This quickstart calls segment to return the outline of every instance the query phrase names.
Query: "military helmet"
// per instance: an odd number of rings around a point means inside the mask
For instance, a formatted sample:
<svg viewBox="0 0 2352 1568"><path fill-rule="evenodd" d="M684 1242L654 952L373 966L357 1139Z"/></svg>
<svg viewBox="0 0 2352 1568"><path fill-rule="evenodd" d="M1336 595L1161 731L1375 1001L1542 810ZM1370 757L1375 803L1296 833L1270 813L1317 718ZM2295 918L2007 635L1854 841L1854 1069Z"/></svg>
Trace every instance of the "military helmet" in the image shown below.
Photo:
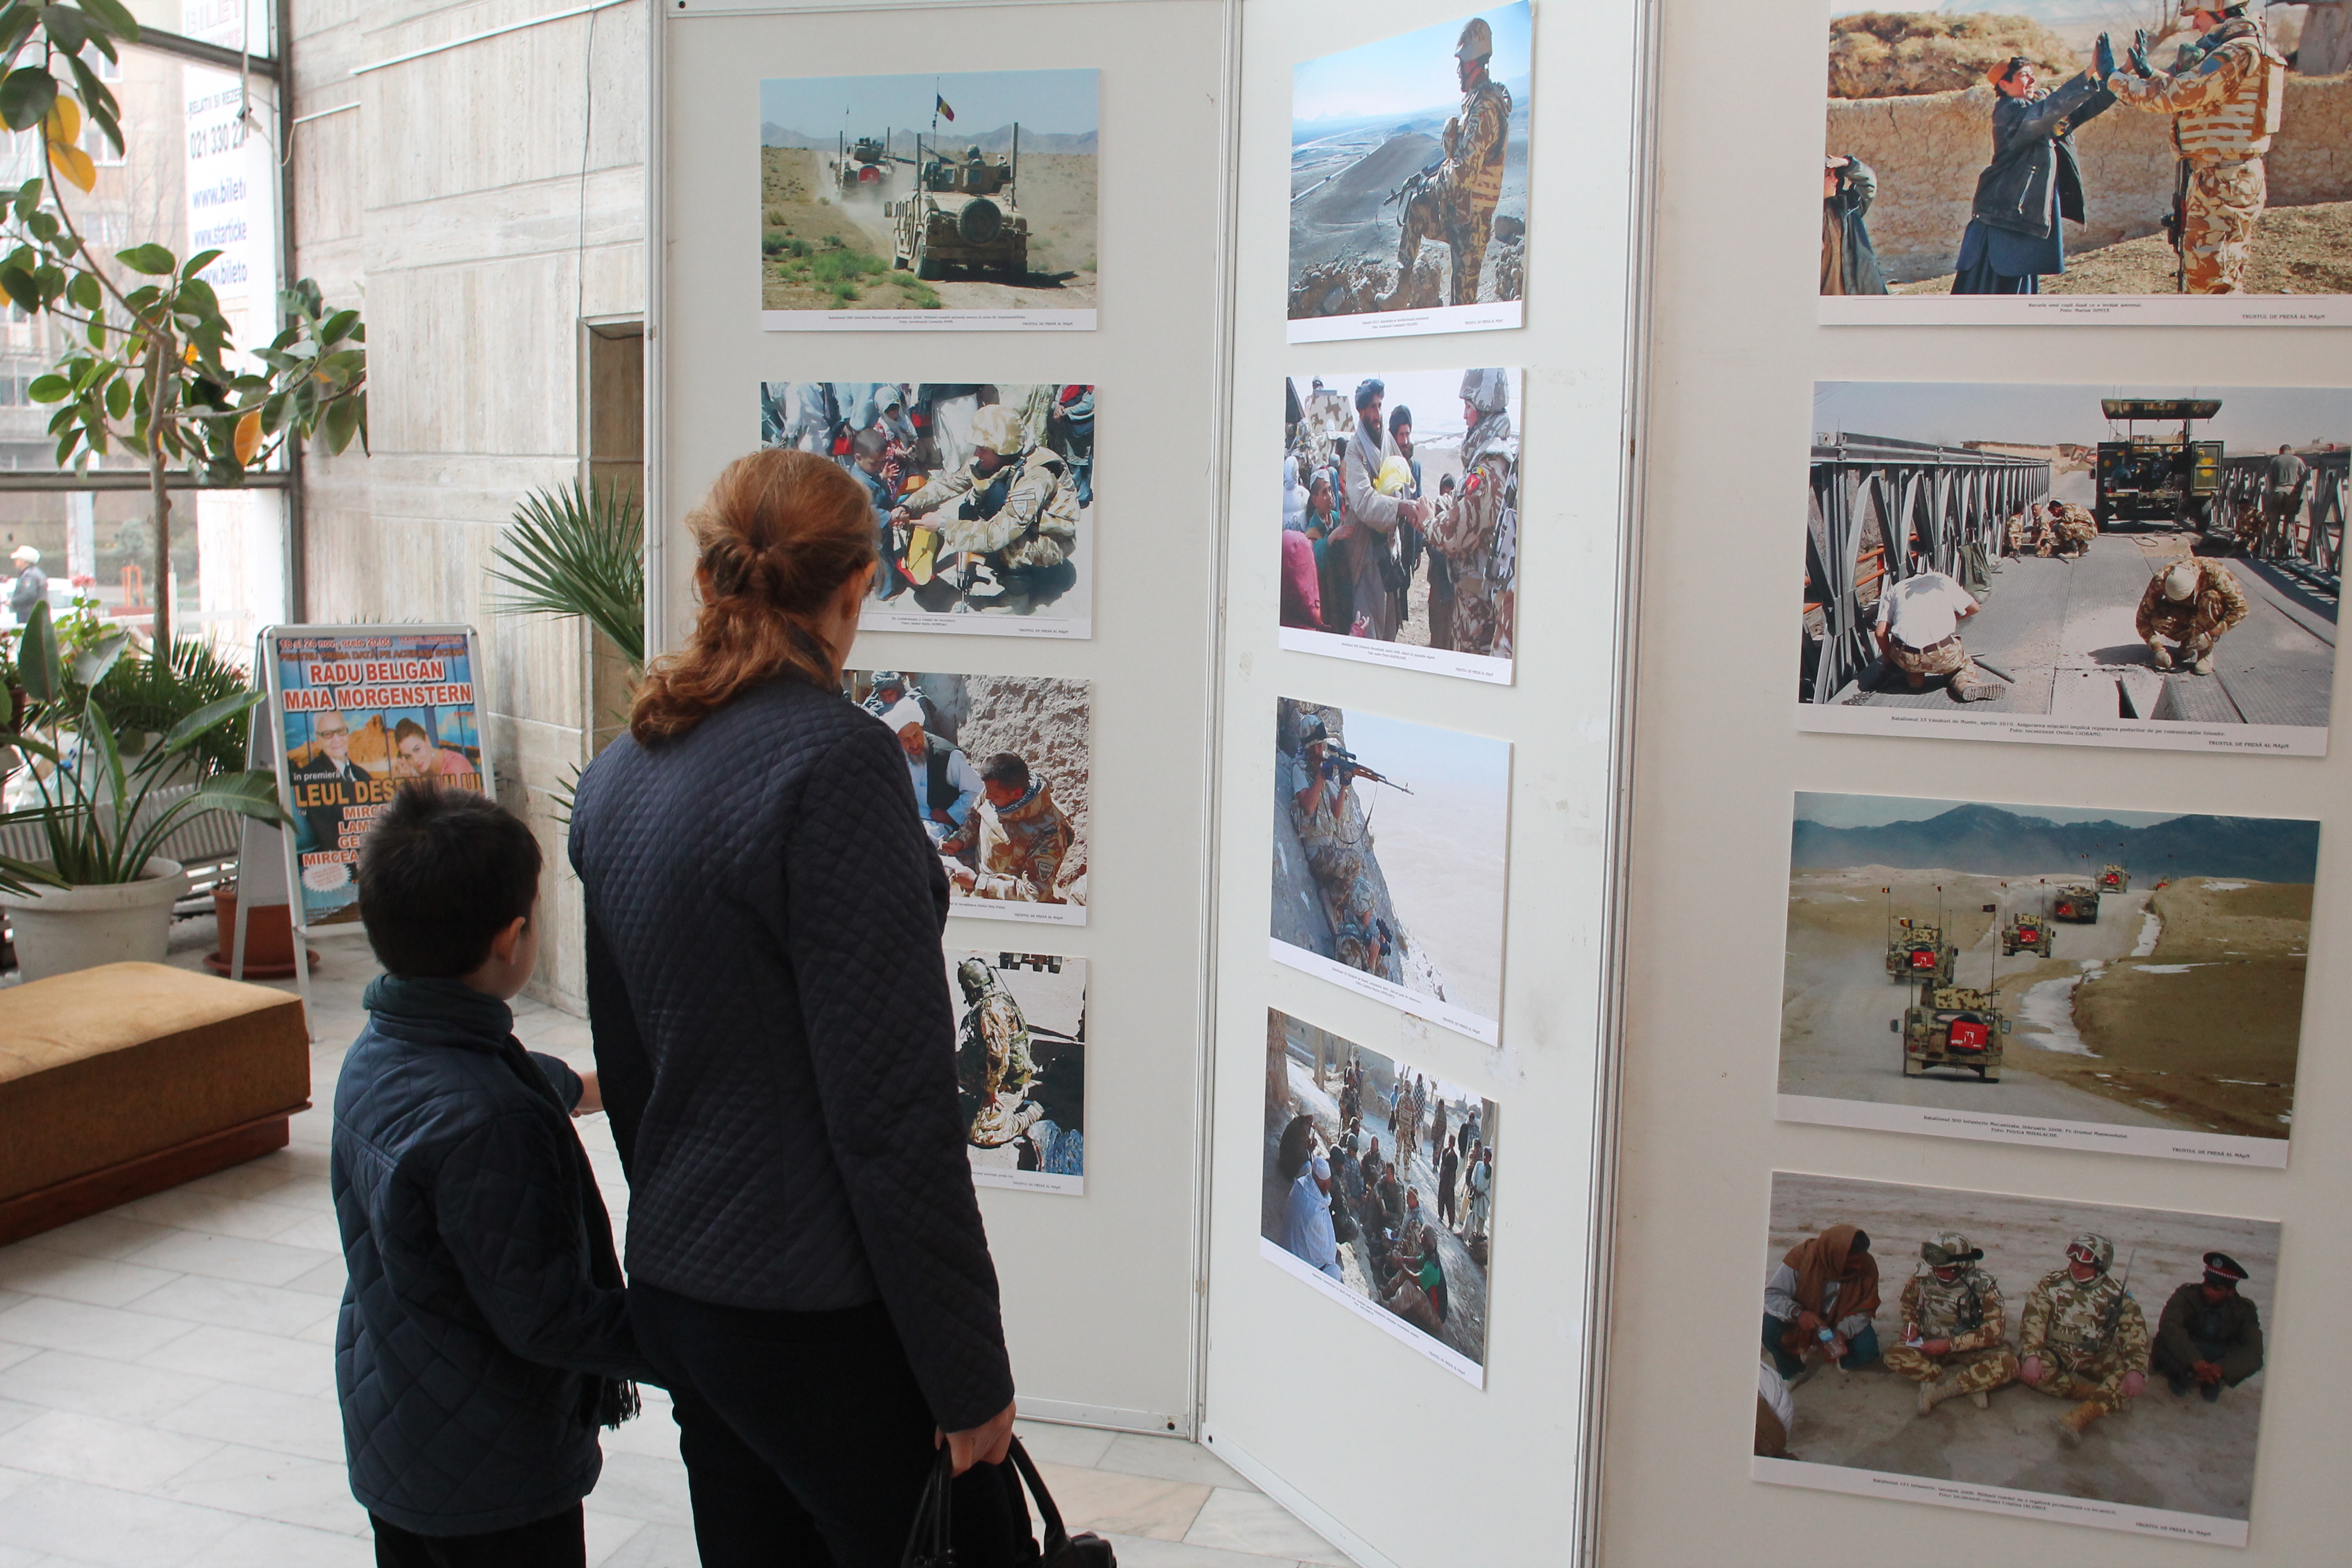
<svg viewBox="0 0 2352 1568"><path fill-rule="evenodd" d="M2071 1261L2077 1250L2086 1255L2085 1258L2102 1276L2107 1272L2112 1263L2114 1245L2110 1239L2095 1233L2080 1233L2070 1240L2067 1250Z"/></svg>
<svg viewBox="0 0 2352 1568"><path fill-rule="evenodd" d="M976 999L992 986L994 977L986 961L977 956L971 956L961 961L957 967L957 978L968 1000Z"/></svg>
<svg viewBox="0 0 2352 1568"><path fill-rule="evenodd" d="M1458 395L1485 416L1504 411L1507 407L1508 380L1505 371L1499 368L1472 369L1465 373Z"/></svg>
<svg viewBox="0 0 2352 1568"><path fill-rule="evenodd" d="M981 408L974 416L971 429L971 439L975 447L989 448L1004 458L1015 457L1027 448L1026 430L1015 411L1001 403Z"/></svg>
<svg viewBox="0 0 2352 1568"><path fill-rule="evenodd" d="M1981 1247L1972 1247L1966 1235L1954 1231L1938 1232L1921 1247L1922 1259L1931 1268L1953 1267L1979 1261L1985 1256Z"/></svg>
<svg viewBox="0 0 2352 1568"><path fill-rule="evenodd" d="M1488 59L1495 49L1490 26L1483 17L1474 16L1465 25L1454 53L1457 59Z"/></svg>

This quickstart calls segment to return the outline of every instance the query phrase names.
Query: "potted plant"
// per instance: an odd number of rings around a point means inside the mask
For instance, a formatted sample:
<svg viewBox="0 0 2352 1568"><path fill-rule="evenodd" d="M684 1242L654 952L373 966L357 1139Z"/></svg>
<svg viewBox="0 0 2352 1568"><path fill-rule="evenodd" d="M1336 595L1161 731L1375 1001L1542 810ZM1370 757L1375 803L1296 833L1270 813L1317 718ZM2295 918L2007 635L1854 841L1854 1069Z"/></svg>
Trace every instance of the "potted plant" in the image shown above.
<svg viewBox="0 0 2352 1568"><path fill-rule="evenodd" d="M127 736L97 694L129 639L119 627L64 658L48 608L37 606L21 638L14 678L28 700L29 721L0 735L0 744L22 757L25 773L14 792L26 803L0 813L0 826L37 823L47 843L47 859L37 862L0 857L0 904L14 928L19 968L28 981L125 959L160 962L166 953L172 905L185 883L181 867L157 853L167 837L187 816L220 809L274 823L289 822L267 770L205 773L198 748L206 736L247 713L262 698L247 689L207 702L152 741L135 731ZM155 801L156 791L191 773L194 788L167 804ZM145 744L125 755L131 736Z"/></svg>

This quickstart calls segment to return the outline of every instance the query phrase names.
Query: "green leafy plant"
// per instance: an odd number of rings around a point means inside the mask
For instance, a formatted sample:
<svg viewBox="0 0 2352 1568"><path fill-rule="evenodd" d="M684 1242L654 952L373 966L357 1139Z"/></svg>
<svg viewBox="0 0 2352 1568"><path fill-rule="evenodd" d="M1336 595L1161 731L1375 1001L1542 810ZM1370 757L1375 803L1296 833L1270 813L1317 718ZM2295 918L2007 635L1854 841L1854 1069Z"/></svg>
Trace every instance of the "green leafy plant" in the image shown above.
<svg viewBox="0 0 2352 1568"><path fill-rule="evenodd" d="M126 646L127 633L110 630L95 647L66 654L48 608L37 607L20 639L14 677L41 716L38 721L0 734L0 746L16 748L31 767L34 805L0 813L0 827L31 821L42 826L50 852L47 865L0 857L0 889L20 895L40 886L63 888L127 883L137 879L167 837L189 816L223 810L278 825L289 825L270 771L256 769L201 775L190 793L150 814L152 795L182 773L206 736L249 712L262 694L244 689L207 703L176 721L159 740L128 760L118 736L118 722L96 695Z"/></svg>
<svg viewBox="0 0 2352 1568"><path fill-rule="evenodd" d="M73 329L52 370L26 388L31 402L58 407L48 425L58 465L83 468L119 446L142 459L147 470L153 521L155 646L171 647L169 474L176 466L218 485L235 485L289 440L320 437L331 453L365 439L365 333L356 310L327 310L316 284L305 279L278 296L283 329L270 343L240 354L215 291L201 275L221 253L207 249L184 259L154 241L131 245L100 260L75 222L59 184L37 177L24 183L0 210L0 291L28 314L47 314ZM79 145L84 114L118 151L124 149L119 106L86 55L118 59L118 44L137 42L140 26L119 0L0 2L0 58L22 61L0 79L0 121L17 132L40 129L47 168L62 183L88 195L97 184L95 163Z"/></svg>
<svg viewBox="0 0 2352 1568"><path fill-rule="evenodd" d="M530 492L518 509L496 552L491 577L515 592L497 606L502 611L584 617L620 650L634 672L645 663L644 524L642 509L634 493L609 480Z"/></svg>
<svg viewBox="0 0 2352 1568"><path fill-rule="evenodd" d="M119 742L134 751L151 736L167 734L182 721L211 704L248 689L248 671L208 640L183 637L174 641L168 659L133 656L128 651L107 671L94 693L116 725ZM239 770L245 761L250 714L240 712L199 737L191 754L200 777Z"/></svg>

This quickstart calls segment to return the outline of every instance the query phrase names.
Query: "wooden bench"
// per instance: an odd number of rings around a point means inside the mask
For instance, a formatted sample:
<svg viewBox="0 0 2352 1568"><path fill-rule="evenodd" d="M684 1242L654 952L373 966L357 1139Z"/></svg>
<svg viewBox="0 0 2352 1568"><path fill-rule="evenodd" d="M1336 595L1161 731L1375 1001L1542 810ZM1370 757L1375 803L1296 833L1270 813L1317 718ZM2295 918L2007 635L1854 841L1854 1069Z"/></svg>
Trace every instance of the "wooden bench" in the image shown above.
<svg viewBox="0 0 2352 1568"><path fill-rule="evenodd" d="M289 1117L310 1106L308 1034L299 998L275 990L149 963L122 962L0 989L0 1246L251 1159L289 1143Z"/></svg>

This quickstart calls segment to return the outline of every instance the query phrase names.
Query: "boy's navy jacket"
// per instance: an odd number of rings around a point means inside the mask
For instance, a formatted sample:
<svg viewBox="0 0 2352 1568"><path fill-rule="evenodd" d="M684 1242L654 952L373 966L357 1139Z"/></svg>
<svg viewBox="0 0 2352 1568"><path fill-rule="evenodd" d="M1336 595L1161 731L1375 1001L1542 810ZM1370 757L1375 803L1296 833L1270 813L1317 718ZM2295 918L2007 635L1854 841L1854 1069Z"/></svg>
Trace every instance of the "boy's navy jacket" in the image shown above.
<svg viewBox="0 0 2352 1568"><path fill-rule="evenodd" d="M510 1036L511 1014L503 1003L455 981L382 976L364 997L373 1016L341 1066L335 1100L330 1177L349 1275L336 1332L337 1379L353 1495L376 1516L421 1535L478 1534L522 1525L571 1508L592 1489L602 1468L594 1415L596 1379L642 1375L623 1289L596 1283L598 1248L610 1260L610 1228L566 1110L583 1086L560 1059L526 1052Z"/></svg>

